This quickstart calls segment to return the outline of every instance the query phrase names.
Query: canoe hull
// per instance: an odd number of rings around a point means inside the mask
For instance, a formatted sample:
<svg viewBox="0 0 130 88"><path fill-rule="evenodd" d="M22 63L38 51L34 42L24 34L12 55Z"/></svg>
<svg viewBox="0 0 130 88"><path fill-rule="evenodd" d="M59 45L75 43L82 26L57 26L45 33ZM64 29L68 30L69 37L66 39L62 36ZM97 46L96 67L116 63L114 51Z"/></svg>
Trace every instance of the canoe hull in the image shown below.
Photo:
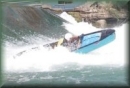
<svg viewBox="0 0 130 88"><path fill-rule="evenodd" d="M83 53L84 54L99 48L113 41L114 39L115 41L115 33L112 33L112 34L98 42L92 44L82 48L80 48L72 52L80 53Z"/></svg>

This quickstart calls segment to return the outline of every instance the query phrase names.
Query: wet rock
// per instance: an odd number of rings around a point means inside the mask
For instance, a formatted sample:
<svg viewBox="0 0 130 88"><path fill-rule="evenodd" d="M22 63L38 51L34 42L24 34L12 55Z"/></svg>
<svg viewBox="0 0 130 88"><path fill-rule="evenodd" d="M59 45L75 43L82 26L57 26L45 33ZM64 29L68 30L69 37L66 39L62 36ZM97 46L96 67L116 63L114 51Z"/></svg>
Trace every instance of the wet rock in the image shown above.
<svg viewBox="0 0 130 88"><path fill-rule="evenodd" d="M99 28L103 28L107 27L107 23L106 20L99 20L95 22L94 21L93 26L95 26Z"/></svg>

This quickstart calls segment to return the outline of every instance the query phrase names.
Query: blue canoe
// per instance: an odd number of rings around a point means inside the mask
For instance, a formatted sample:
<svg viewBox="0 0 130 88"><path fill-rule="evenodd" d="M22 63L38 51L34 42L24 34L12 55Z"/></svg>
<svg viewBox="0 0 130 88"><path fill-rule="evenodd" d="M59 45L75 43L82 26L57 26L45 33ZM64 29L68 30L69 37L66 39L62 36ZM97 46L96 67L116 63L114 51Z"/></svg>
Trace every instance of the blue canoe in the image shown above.
<svg viewBox="0 0 130 88"><path fill-rule="evenodd" d="M79 36L78 37L80 41L80 45L77 49L77 47L74 47L73 46L73 45L76 46L74 45L78 46L76 45L78 44L72 44L75 42L72 42L71 47L72 47L71 52L82 53L87 53L94 50L99 48L111 42L115 39L115 30L113 29L105 29L107 30L103 30L90 33L86 34L83 34ZM44 45L42 46L46 47L50 47L53 48L57 45L58 41L56 41L56 42ZM68 49L68 46L64 46L67 47ZM70 46L69 47L70 49Z"/></svg>
<svg viewBox="0 0 130 88"><path fill-rule="evenodd" d="M84 36L82 41L83 41L81 45L83 45L81 47L74 51L74 52L81 53L87 53L94 50L99 48L111 42L115 39L115 30L110 29L108 30L104 30L96 32L89 34L87 34ZM88 36L93 36L90 38L88 38ZM83 40L87 39L86 40L86 41ZM86 42L89 41L89 43Z"/></svg>

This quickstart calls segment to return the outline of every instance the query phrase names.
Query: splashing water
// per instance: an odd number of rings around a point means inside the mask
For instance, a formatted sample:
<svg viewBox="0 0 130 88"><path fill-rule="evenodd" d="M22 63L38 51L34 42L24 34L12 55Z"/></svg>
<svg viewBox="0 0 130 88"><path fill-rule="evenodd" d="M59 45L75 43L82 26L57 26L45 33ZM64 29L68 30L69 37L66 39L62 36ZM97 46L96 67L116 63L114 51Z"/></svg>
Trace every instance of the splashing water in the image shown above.
<svg viewBox="0 0 130 88"><path fill-rule="evenodd" d="M60 14L60 18L61 16L64 20L65 19L70 22L70 24L66 23L63 23L63 27L64 25L66 29L70 32L76 35L80 35L84 33L84 34L92 32L99 30L103 30L100 28L96 28L93 26L91 26L93 25L86 22L80 22L78 23L70 14L69 16L66 12L62 12L64 13Z"/></svg>
<svg viewBox="0 0 130 88"><path fill-rule="evenodd" d="M62 47L61 46L49 51L46 49L42 47L43 42L46 43L39 39L38 41L42 43L38 45L35 45L37 44L27 46L19 47L12 46L11 43L7 46L6 46L4 51L5 51L3 59L4 61L4 67L5 71L14 72L34 72L49 71L53 71L52 67L56 65L63 65L66 63L74 63L79 64L82 68L82 66L91 65L118 66L122 66L126 65L127 60L126 57L126 28L127 24L124 24L124 25L117 27L113 28L116 30L116 39L112 42L109 44L102 47L87 54L80 54L69 52L66 48ZM62 17L67 17L66 20L68 19L72 24L70 24L64 23L63 26L70 32L74 33L75 35L79 35L83 33L88 33L94 31L101 30L101 29L93 27L92 25L84 22L81 22L77 23L74 19L74 18L64 12L64 13L59 15ZM27 50L29 50L22 55L15 58L13 56L19 52L26 49ZM35 46L36 46L40 47L36 50L31 50L30 48ZM62 16L63 15L65 16Z"/></svg>

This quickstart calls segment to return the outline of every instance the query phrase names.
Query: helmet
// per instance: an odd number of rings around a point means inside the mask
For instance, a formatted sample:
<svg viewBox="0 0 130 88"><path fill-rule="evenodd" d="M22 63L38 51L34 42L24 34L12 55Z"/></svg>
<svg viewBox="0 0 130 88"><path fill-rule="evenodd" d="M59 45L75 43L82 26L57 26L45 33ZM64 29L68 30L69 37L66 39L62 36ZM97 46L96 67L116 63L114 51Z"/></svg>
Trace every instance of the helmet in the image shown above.
<svg viewBox="0 0 130 88"><path fill-rule="evenodd" d="M70 33L67 33L66 35L65 33L65 38L68 42L70 39L71 38L74 36Z"/></svg>

